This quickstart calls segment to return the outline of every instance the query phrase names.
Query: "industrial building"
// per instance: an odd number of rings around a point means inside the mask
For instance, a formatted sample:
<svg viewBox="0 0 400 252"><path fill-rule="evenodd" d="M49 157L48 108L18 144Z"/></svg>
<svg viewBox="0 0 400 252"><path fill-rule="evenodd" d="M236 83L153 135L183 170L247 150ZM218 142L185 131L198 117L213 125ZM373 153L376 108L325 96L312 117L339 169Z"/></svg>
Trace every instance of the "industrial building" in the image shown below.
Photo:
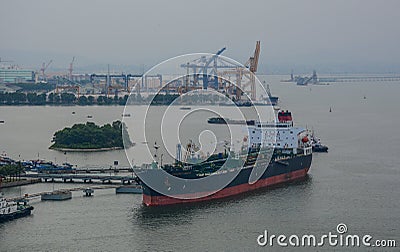
<svg viewBox="0 0 400 252"><path fill-rule="evenodd" d="M0 83L18 83L33 82L34 80L34 71L28 69L10 68L0 68Z"/></svg>

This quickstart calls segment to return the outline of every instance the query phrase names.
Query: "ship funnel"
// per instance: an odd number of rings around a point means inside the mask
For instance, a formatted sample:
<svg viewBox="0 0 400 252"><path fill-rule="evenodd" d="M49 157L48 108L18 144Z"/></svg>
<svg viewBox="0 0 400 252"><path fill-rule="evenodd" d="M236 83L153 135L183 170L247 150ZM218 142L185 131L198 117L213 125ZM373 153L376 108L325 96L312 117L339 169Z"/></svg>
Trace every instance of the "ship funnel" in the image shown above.
<svg viewBox="0 0 400 252"><path fill-rule="evenodd" d="M278 112L278 121L281 122L290 122L292 121L292 117L291 112L282 110L283 111Z"/></svg>

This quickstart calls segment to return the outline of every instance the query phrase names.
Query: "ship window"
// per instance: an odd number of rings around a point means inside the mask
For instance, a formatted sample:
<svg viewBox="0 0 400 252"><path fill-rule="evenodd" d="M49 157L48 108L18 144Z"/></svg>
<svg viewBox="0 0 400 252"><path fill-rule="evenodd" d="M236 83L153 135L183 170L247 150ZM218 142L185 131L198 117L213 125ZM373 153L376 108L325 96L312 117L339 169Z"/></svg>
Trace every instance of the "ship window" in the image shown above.
<svg viewBox="0 0 400 252"><path fill-rule="evenodd" d="M280 146L280 143L277 143L278 146Z"/></svg>
<svg viewBox="0 0 400 252"><path fill-rule="evenodd" d="M254 134L255 132L256 131L251 132Z"/></svg>
<svg viewBox="0 0 400 252"><path fill-rule="evenodd" d="M293 131L290 131L290 134L293 134Z"/></svg>

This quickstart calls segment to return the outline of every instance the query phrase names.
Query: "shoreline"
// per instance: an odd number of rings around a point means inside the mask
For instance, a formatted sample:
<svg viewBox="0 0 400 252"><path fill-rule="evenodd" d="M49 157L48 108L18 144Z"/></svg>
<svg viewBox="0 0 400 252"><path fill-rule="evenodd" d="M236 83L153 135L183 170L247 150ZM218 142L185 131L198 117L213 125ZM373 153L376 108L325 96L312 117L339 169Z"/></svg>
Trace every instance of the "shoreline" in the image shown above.
<svg viewBox="0 0 400 252"><path fill-rule="evenodd" d="M119 150L123 149L123 147L109 147L107 148L88 149L81 149L63 148L50 148L48 149L53 150L63 152L100 152L104 151Z"/></svg>
<svg viewBox="0 0 400 252"><path fill-rule="evenodd" d="M7 188L20 186L32 184L39 183L41 182L41 179L37 178L33 178L29 179L23 179L18 181L6 182L2 181L0 189L1 188Z"/></svg>

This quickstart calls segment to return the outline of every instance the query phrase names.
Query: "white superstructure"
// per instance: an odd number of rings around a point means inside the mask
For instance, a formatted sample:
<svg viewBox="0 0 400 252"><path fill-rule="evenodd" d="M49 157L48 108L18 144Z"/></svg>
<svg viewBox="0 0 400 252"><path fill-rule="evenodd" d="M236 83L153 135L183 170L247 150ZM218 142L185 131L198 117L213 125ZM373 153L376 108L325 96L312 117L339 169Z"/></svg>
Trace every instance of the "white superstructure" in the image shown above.
<svg viewBox="0 0 400 252"><path fill-rule="evenodd" d="M0 218L2 215L6 215L11 214L17 212L17 203L12 201L13 202L7 202L5 198L4 198L2 193L0 193Z"/></svg>
<svg viewBox="0 0 400 252"><path fill-rule="evenodd" d="M277 149L288 149L292 150L295 155L298 148L303 148L305 143L309 140L302 137L300 133L306 132L306 129L299 127L293 127L293 123L290 112L283 112L289 114L288 116L282 118L278 116L279 121L274 123L266 123L256 122L255 125L248 126L249 136L249 146L254 147L269 147Z"/></svg>

